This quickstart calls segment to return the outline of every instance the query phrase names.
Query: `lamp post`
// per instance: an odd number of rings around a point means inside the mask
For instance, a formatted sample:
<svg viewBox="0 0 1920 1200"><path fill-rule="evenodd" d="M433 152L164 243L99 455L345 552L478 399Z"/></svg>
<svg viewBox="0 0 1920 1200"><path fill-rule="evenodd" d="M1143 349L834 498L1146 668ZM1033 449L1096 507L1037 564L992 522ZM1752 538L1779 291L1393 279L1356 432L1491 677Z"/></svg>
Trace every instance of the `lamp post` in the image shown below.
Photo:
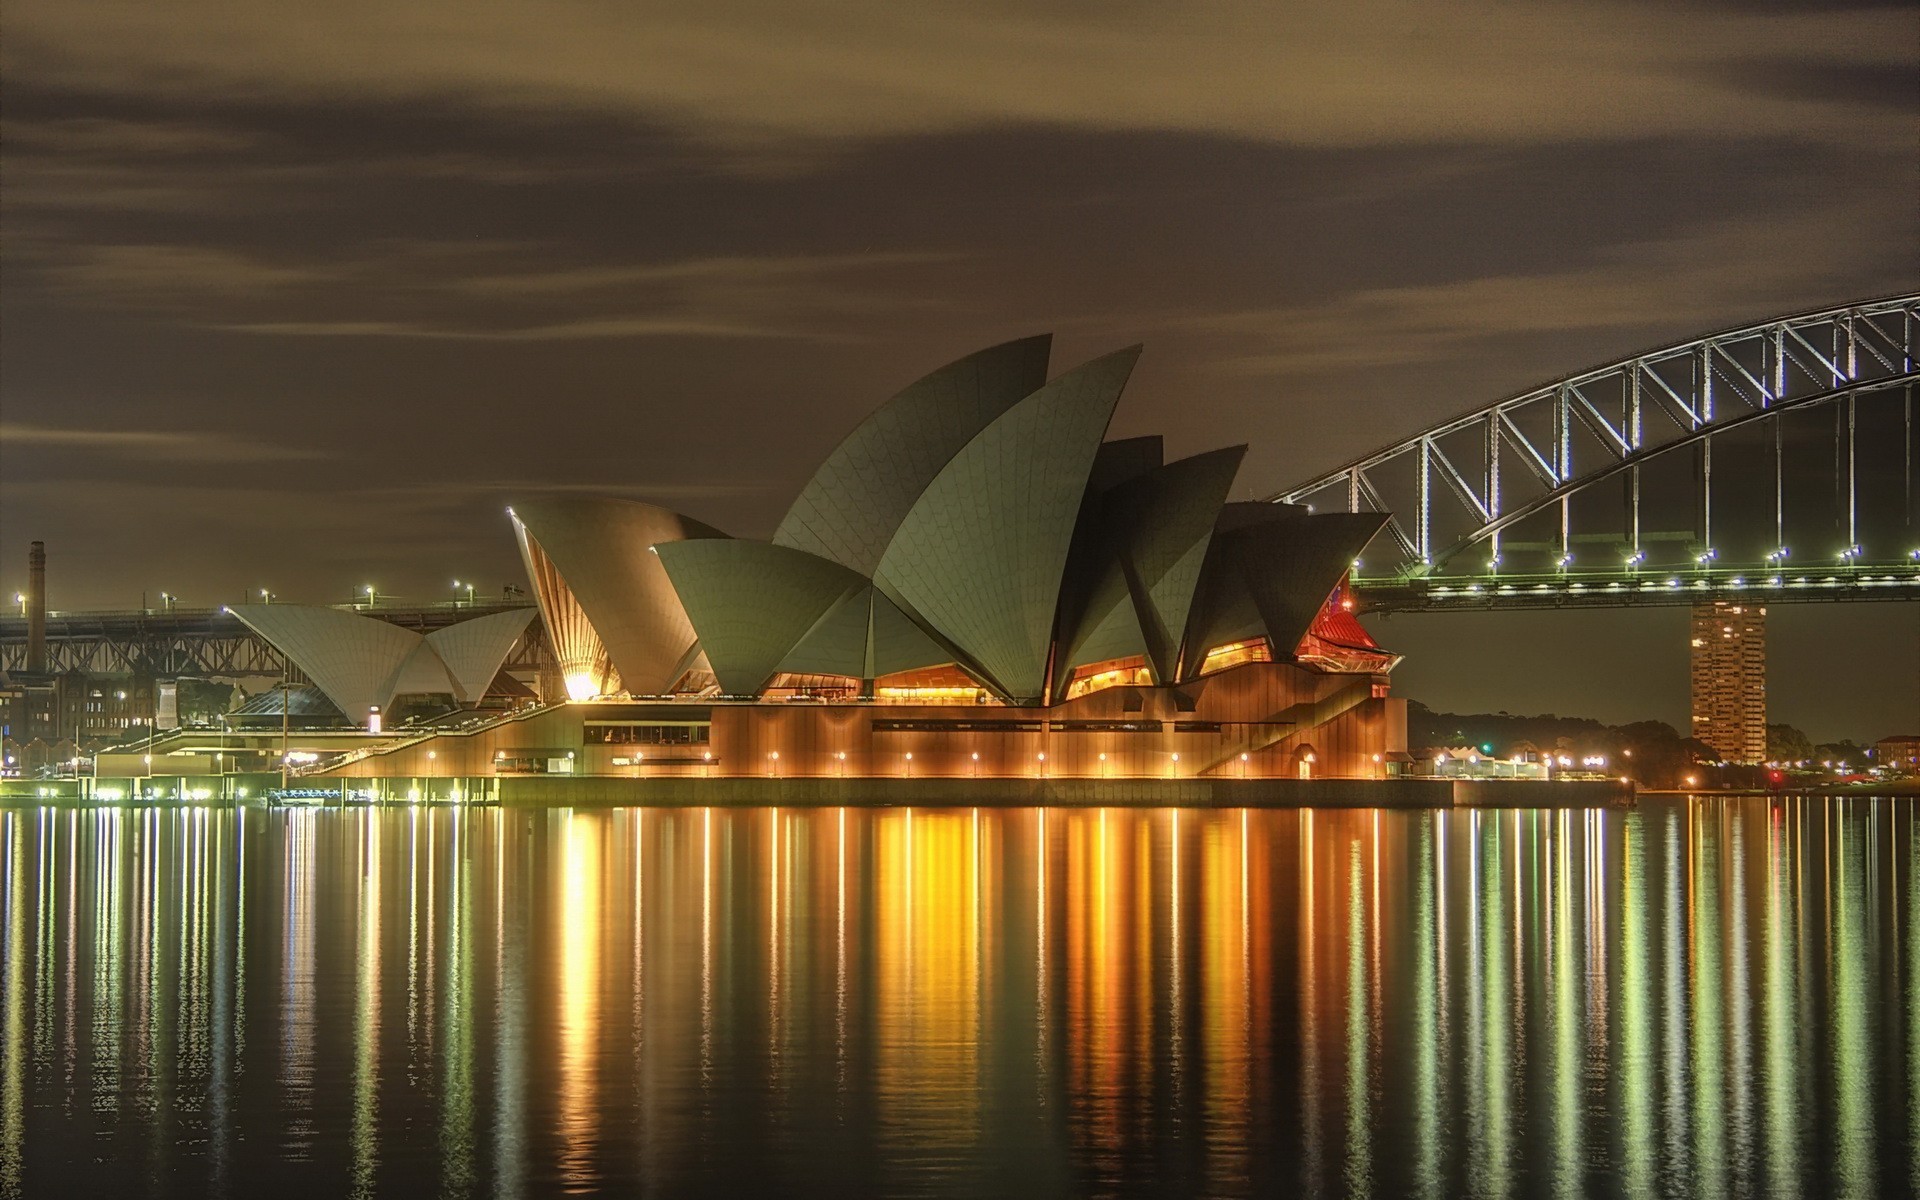
<svg viewBox="0 0 1920 1200"><path fill-rule="evenodd" d="M265 587L259 589L259 594L263 604L272 604L275 597L275 594Z"/></svg>
<svg viewBox="0 0 1920 1200"><path fill-rule="evenodd" d="M27 615L26 604L27 606L27 598L25 594L17 592L14 597L14 601L19 607L22 618Z"/></svg>
<svg viewBox="0 0 1920 1200"><path fill-rule="evenodd" d="M366 597L366 604L369 609L373 608L376 604L377 600L377 592L374 585L364 585L363 591Z"/></svg>
<svg viewBox="0 0 1920 1200"><path fill-rule="evenodd" d="M163 591L159 594L163 605L163 611L170 613L173 609L178 597L168 592Z"/></svg>
<svg viewBox="0 0 1920 1200"><path fill-rule="evenodd" d="M464 589L466 595L466 603L469 608L474 606L475 585L471 581L465 582L455 579L452 584L456 594L454 603L457 608L459 602L458 593Z"/></svg>

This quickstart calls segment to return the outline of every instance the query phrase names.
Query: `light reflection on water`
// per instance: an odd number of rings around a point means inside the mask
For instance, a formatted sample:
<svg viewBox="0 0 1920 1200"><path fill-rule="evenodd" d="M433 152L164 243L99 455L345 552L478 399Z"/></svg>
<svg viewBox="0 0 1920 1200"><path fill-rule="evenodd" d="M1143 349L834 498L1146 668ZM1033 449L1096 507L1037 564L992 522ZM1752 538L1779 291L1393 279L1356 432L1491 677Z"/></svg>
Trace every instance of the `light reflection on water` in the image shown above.
<svg viewBox="0 0 1920 1200"><path fill-rule="evenodd" d="M521 1195L609 1190L721 1195L807 1188L848 1194L1890 1194L1920 1185L1920 892L1912 800L1647 800L1636 812L1029 809L410 810L6 809L0 824L0 1194Z"/></svg>

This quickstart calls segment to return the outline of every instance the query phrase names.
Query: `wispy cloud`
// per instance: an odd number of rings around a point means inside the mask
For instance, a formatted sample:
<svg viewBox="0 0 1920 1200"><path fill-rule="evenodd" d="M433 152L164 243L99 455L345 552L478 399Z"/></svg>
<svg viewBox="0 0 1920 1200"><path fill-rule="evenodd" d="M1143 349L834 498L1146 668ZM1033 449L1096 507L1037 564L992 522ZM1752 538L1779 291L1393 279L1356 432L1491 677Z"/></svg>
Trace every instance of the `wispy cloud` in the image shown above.
<svg viewBox="0 0 1920 1200"><path fill-rule="evenodd" d="M766 287L788 282L950 261L953 255L925 253L851 254L843 255L722 256L630 265L604 265L479 276L461 282L461 289L480 295L519 295L564 294L662 285L681 286L733 286Z"/></svg>
<svg viewBox="0 0 1920 1200"><path fill-rule="evenodd" d="M328 455L314 449L283 446L228 433L62 428L9 423L0 425L0 450L69 451L124 459L169 462L218 462L232 464L323 459Z"/></svg>
<svg viewBox="0 0 1920 1200"><path fill-rule="evenodd" d="M206 246L150 244L90 246L69 252L56 245L39 249L37 269L65 294L115 306L168 313L181 324L236 333L297 337L535 342L680 337L844 341L847 316L936 306L934 301L910 295L906 271L949 260L952 256L918 253L736 256L536 270L505 269L529 256L524 246L477 247L411 242L403 246L369 246L357 255L304 260L287 254L275 258Z"/></svg>
<svg viewBox="0 0 1920 1200"><path fill-rule="evenodd" d="M190 245L136 244L87 247L80 250L73 261L48 265L43 273L67 288L95 295L133 298L144 302L187 300L205 297L229 297L256 300L269 293L280 293L337 279L342 273L338 267L309 263L291 265L222 249Z"/></svg>
<svg viewBox="0 0 1920 1200"><path fill-rule="evenodd" d="M1797 13L1595 0L1541 6L1470 0L1441 8L1408 0L1363 0L1306 8L1249 0L1128 5L982 6L967 0L923 0L910 6L866 0L826 7L757 0L718 5L699 0L628 6L520 0L421 0L399 7L373 0L342 0L290 21L279 7L184 0L160 7L137 0L16 0L9 8L8 66L50 79L169 91L404 97L457 96L654 115L736 142L795 136L835 139L1024 123L1098 129L1173 129L1311 145L1538 141L1686 132L1746 135L1817 130L1866 137L1862 124L1903 137L1899 116L1841 98L1754 93L1728 69L1757 61L1867 67L1911 60L1911 15L1899 7Z"/></svg>
<svg viewBox="0 0 1920 1200"><path fill-rule="evenodd" d="M456 497L463 504L475 497L581 494L675 500L726 498L761 495L776 489L774 483L763 481L712 482L636 481L632 480L607 482L532 480L464 481L410 483L354 489L361 495Z"/></svg>
<svg viewBox="0 0 1920 1200"><path fill-rule="evenodd" d="M1359 289L1319 303L1162 316L1166 324L1219 338L1229 348L1216 360L1220 369L1234 374L1280 377L1440 363L1472 354L1495 340L1660 327L1696 333L1733 311L1760 317L1817 303L1866 297L1830 293L1834 280L1884 275L1888 292L1906 284L1875 232L1899 225L1869 200L1852 199L1785 218L1732 220L1658 241L1622 244L1606 249L1600 261L1561 269L1460 278L1427 284Z"/></svg>

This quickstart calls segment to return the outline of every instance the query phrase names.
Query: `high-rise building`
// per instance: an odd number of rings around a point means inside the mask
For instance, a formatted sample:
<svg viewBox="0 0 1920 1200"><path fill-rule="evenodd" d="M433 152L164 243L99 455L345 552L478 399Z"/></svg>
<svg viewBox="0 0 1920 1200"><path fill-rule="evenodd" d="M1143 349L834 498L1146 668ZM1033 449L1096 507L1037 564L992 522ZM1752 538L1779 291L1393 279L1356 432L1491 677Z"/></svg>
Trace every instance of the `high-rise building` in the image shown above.
<svg viewBox="0 0 1920 1200"><path fill-rule="evenodd" d="M1711 747L1727 762L1758 763L1766 758L1766 670L1765 607L1750 604L1714 601L1694 605L1690 655L1691 667L1692 736Z"/></svg>

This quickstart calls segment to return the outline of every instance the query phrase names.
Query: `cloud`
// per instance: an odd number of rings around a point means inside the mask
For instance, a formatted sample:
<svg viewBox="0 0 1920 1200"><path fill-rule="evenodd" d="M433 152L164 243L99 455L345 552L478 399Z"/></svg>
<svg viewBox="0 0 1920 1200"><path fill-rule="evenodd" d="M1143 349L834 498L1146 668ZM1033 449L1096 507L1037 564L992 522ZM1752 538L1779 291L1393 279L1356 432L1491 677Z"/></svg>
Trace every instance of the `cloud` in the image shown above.
<svg viewBox="0 0 1920 1200"><path fill-rule="evenodd" d="M1911 58L1911 14L1898 8L1788 13L1599 0L1536 6L1477 0L1441 7L1404 0L1360 0L1308 9L1256 0L1123 5L987 5L961 0L804 6L777 0L725 4L684 0L628 7L569 0L343 1L290 14L284 7L185 0L160 7L137 0L18 0L10 6L6 66L13 77L159 92L445 97L645 115L736 144L800 137L833 140L1024 124L1107 130L1178 130L1307 145L1549 141L1654 134L1907 136L1901 114L1841 93L1756 92L1738 79L1744 63L1873 70Z"/></svg>
<svg viewBox="0 0 1920 1200"><path fill-rule="evenodd" d="M360 249L359 255L305 260L284 252L272 257L207 246L142 244L66 247L50 241L31 250L40 274L66 295L126 308L164 311L191 327L265 336L531 342L679 337L845 341L845 317L937 304L910 296L908 282L888 283L905 269L946 261L951 255L885 254L736 256L531 270L502 269L540 249L502 242L487 247L414 241Z"/></svg>
<svg viewBox="0 0 1920 1200"><path fill-rule="evenodd" d="M61 428L8 423L0 425L0 446L8 450L67 451L121 459L160 462L214 462L230 464L322 459L328 456L316 450L278 445L227 433Z"/></svg>
<svg viewBox="0 0 1920 1200"><path fill-rule="evenodd" d="M1902 218L1883 201L1851 198L1784 217L1736 218L1651 241L1629 242L1605 248L1598 261L1552 270L1456 278L1432 283L1357 289L1317 303L1161 316L1170 325L1241 344L1218 358L1218 368L1232 374L1279 377L1436 364L1474 354L1493 341L1610 331L1681 330L1686 337L1711 329L1731 310L1758 320L1781 312L1869 297L1831 291L1840 281L1879 278L1886 293L1906 285L1901 257L1887 254L1883 231L1900 229Z"/></svg>
<svg viewBox="0 0 1920 1200"><path fill-rule="evenodd" d="M603 265L485 276L466 280L460 285L463 290L480 295L516 295L561 294L663 284L768 286L782 281L892 267L921 265L943 261L951 255L894 253L890 254L831 255L735 256L688 259L661 263L614 266Z"/></svg>
<svg viewBox="0 0 1920 1200"><path fill-rule="evenodd" d="M211 296L257 299L264 294L308 286L338 278L342 270L318 264L287 265L231 251L198 245L102 245L78 249L76 260L49 266L44 273L65 287L90 294L135 297L147 302Z"/></svg>
<svg viewBox="0 0 1920 1200"><path fill-rule="evenodd" d="M777 488L771 481L714 482L612 482L524 480L431 482L356 489L360 494L374 496L415 496L456 497L462 505L474 497L576 494L610 496L625 496L677 501L761 495Z"/></svg>

